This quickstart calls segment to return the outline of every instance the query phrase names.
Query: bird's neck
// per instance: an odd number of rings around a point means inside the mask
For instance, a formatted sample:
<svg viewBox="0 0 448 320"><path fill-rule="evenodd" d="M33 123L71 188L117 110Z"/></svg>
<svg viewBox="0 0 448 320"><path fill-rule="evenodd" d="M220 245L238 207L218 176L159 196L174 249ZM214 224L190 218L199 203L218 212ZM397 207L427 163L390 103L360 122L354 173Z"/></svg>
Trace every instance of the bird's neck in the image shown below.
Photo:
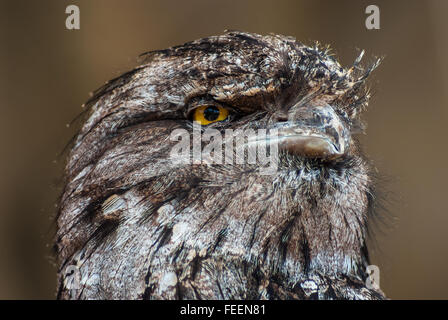
<svg viewBox="0 0 448 320"><path fill-rule="evenodd" d="M368 258L365 244L369 204L371 200L371 194L369 186L369 178L364 167L350 168L339 171L331 170L319 173L304 170L296 172L296 178L291 180L291 173L280 174L277 180L284 188L284 199L291 197L292 206L286 211L276 213L287 216L279 230L278 244L282 247L280 251L281 255L276 258L282 260L281 264L283 269L289 276L293 275L300 276L314 270L328 274L342 274L363 277ZM286 187L283 183L291 185ZM271 263L276 263L274 258Z"/></svg>

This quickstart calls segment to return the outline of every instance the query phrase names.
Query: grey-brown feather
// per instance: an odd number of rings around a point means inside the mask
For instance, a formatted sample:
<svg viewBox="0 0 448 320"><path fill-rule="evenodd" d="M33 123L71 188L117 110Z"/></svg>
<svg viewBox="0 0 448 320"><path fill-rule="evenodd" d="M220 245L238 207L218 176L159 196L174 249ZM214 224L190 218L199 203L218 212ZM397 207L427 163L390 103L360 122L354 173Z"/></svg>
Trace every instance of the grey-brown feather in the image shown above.
<svg viewBox="0 0 448 320"><path fill-rule="evenodd" d="M349 150L343 158L333 161L306 159L287 153L281 153L278 171L272 175L260 175L259 165L236 165L176 164L168 160L169 153L175 143L168 138L176 127L192 131L191 121L187 117L188 109L196 99L210 99L239 110L241 116L233 121L214 125L217 129L268 128L275 114L298 104L322 102L331 104L352 129L358 128L359 112L367 105L368 93L363 83L376 64L364 71L357 67L344 70L333 57L317 47L308 47L291 38L277 35L262 36L243 32L228 32L223 35L198 40L176 47L146 54L142 66L108 83L87 104L90 114L73 145L66 168L66 185L60 201L56 245L59 264L59 298L97 299L382 299L384 295L365 286L367 263L366 236L369 220L369 207L374 198L368 162L360 155L357 141L352 137ZM69 268L74 265L79 269L81 288L74 293L64 287Z"/></svg>

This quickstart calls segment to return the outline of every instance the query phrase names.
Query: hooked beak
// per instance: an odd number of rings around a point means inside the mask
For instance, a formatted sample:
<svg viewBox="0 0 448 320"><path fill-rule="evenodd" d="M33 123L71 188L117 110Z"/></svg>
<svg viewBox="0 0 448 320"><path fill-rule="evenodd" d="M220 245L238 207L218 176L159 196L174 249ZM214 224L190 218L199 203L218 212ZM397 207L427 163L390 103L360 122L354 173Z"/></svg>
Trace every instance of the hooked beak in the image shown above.
<svg viewBox="0 0 448 320"><path fill-rule="evenodd" d="M298 110L293 114L290 114L287 121L278 124L278 145L280 150L284 150L292 154L308 158L316 158L330 160L338 158L344 155L347 151L350 139L350 134L348 129L339 116L330 105L325 106L305 107Z"/></svg>

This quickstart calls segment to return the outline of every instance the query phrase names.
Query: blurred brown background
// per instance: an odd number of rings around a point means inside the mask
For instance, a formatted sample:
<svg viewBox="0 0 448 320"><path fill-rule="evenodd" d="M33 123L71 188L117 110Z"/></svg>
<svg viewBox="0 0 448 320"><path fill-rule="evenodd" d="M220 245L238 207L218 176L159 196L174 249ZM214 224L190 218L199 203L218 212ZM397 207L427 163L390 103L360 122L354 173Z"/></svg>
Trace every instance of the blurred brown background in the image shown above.
<svg viewBox="0 0 448 320"><path fill-rule="evenodd" d="M352 63L360 48L365 49L367 59L385 55L385 61L374 74L371 82L374 94L370 108L365 117L369 124L367 135L362 138L368 155L373 158L380 173L386 177L382 185L387 196L384 224L379 223L372 245L373 262L381 267L381 288L393 299L448 299L448 256L447 141L448 21L448 1L331 1L282 1L276 0L238 1L186 1L48 0L36 1L0 0L0 136L1 142L0 177L0 299L53 299L55 295L55 272L49 247L52 234L51 218L60 188L59 181L65 159L58 156L76 128L66 126L81 110L80 105L87 100L89 92L103 84L107 80L133 67L139 54L148 50L161 49L205 36L220 33L225 29L237 29L265 34L271 32L295 36L298 40L309 43L315 40L331 45L344 66ZM381 12L381 30L369 31L365 28L365 7L370 4L379 5ZM65 7L70 4L78 4L81 14L81 30L65 29Z"/></svg>

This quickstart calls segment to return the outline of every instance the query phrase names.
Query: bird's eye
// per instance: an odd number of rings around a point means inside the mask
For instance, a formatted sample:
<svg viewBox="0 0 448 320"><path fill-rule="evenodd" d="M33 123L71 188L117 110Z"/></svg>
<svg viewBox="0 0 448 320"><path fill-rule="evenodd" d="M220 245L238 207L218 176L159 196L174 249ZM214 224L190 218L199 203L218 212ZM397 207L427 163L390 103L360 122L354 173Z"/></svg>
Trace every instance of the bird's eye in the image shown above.
<svg viewBox="0 0 448 320"><path fill-rule="evenodd" d="M194 121L202 125L207 125L219 121L223 121L227 119L229 115L229 110L220 106L210 105L203 105L205 106L200 106L195 109L193 115L193 121Z"/></svg>

